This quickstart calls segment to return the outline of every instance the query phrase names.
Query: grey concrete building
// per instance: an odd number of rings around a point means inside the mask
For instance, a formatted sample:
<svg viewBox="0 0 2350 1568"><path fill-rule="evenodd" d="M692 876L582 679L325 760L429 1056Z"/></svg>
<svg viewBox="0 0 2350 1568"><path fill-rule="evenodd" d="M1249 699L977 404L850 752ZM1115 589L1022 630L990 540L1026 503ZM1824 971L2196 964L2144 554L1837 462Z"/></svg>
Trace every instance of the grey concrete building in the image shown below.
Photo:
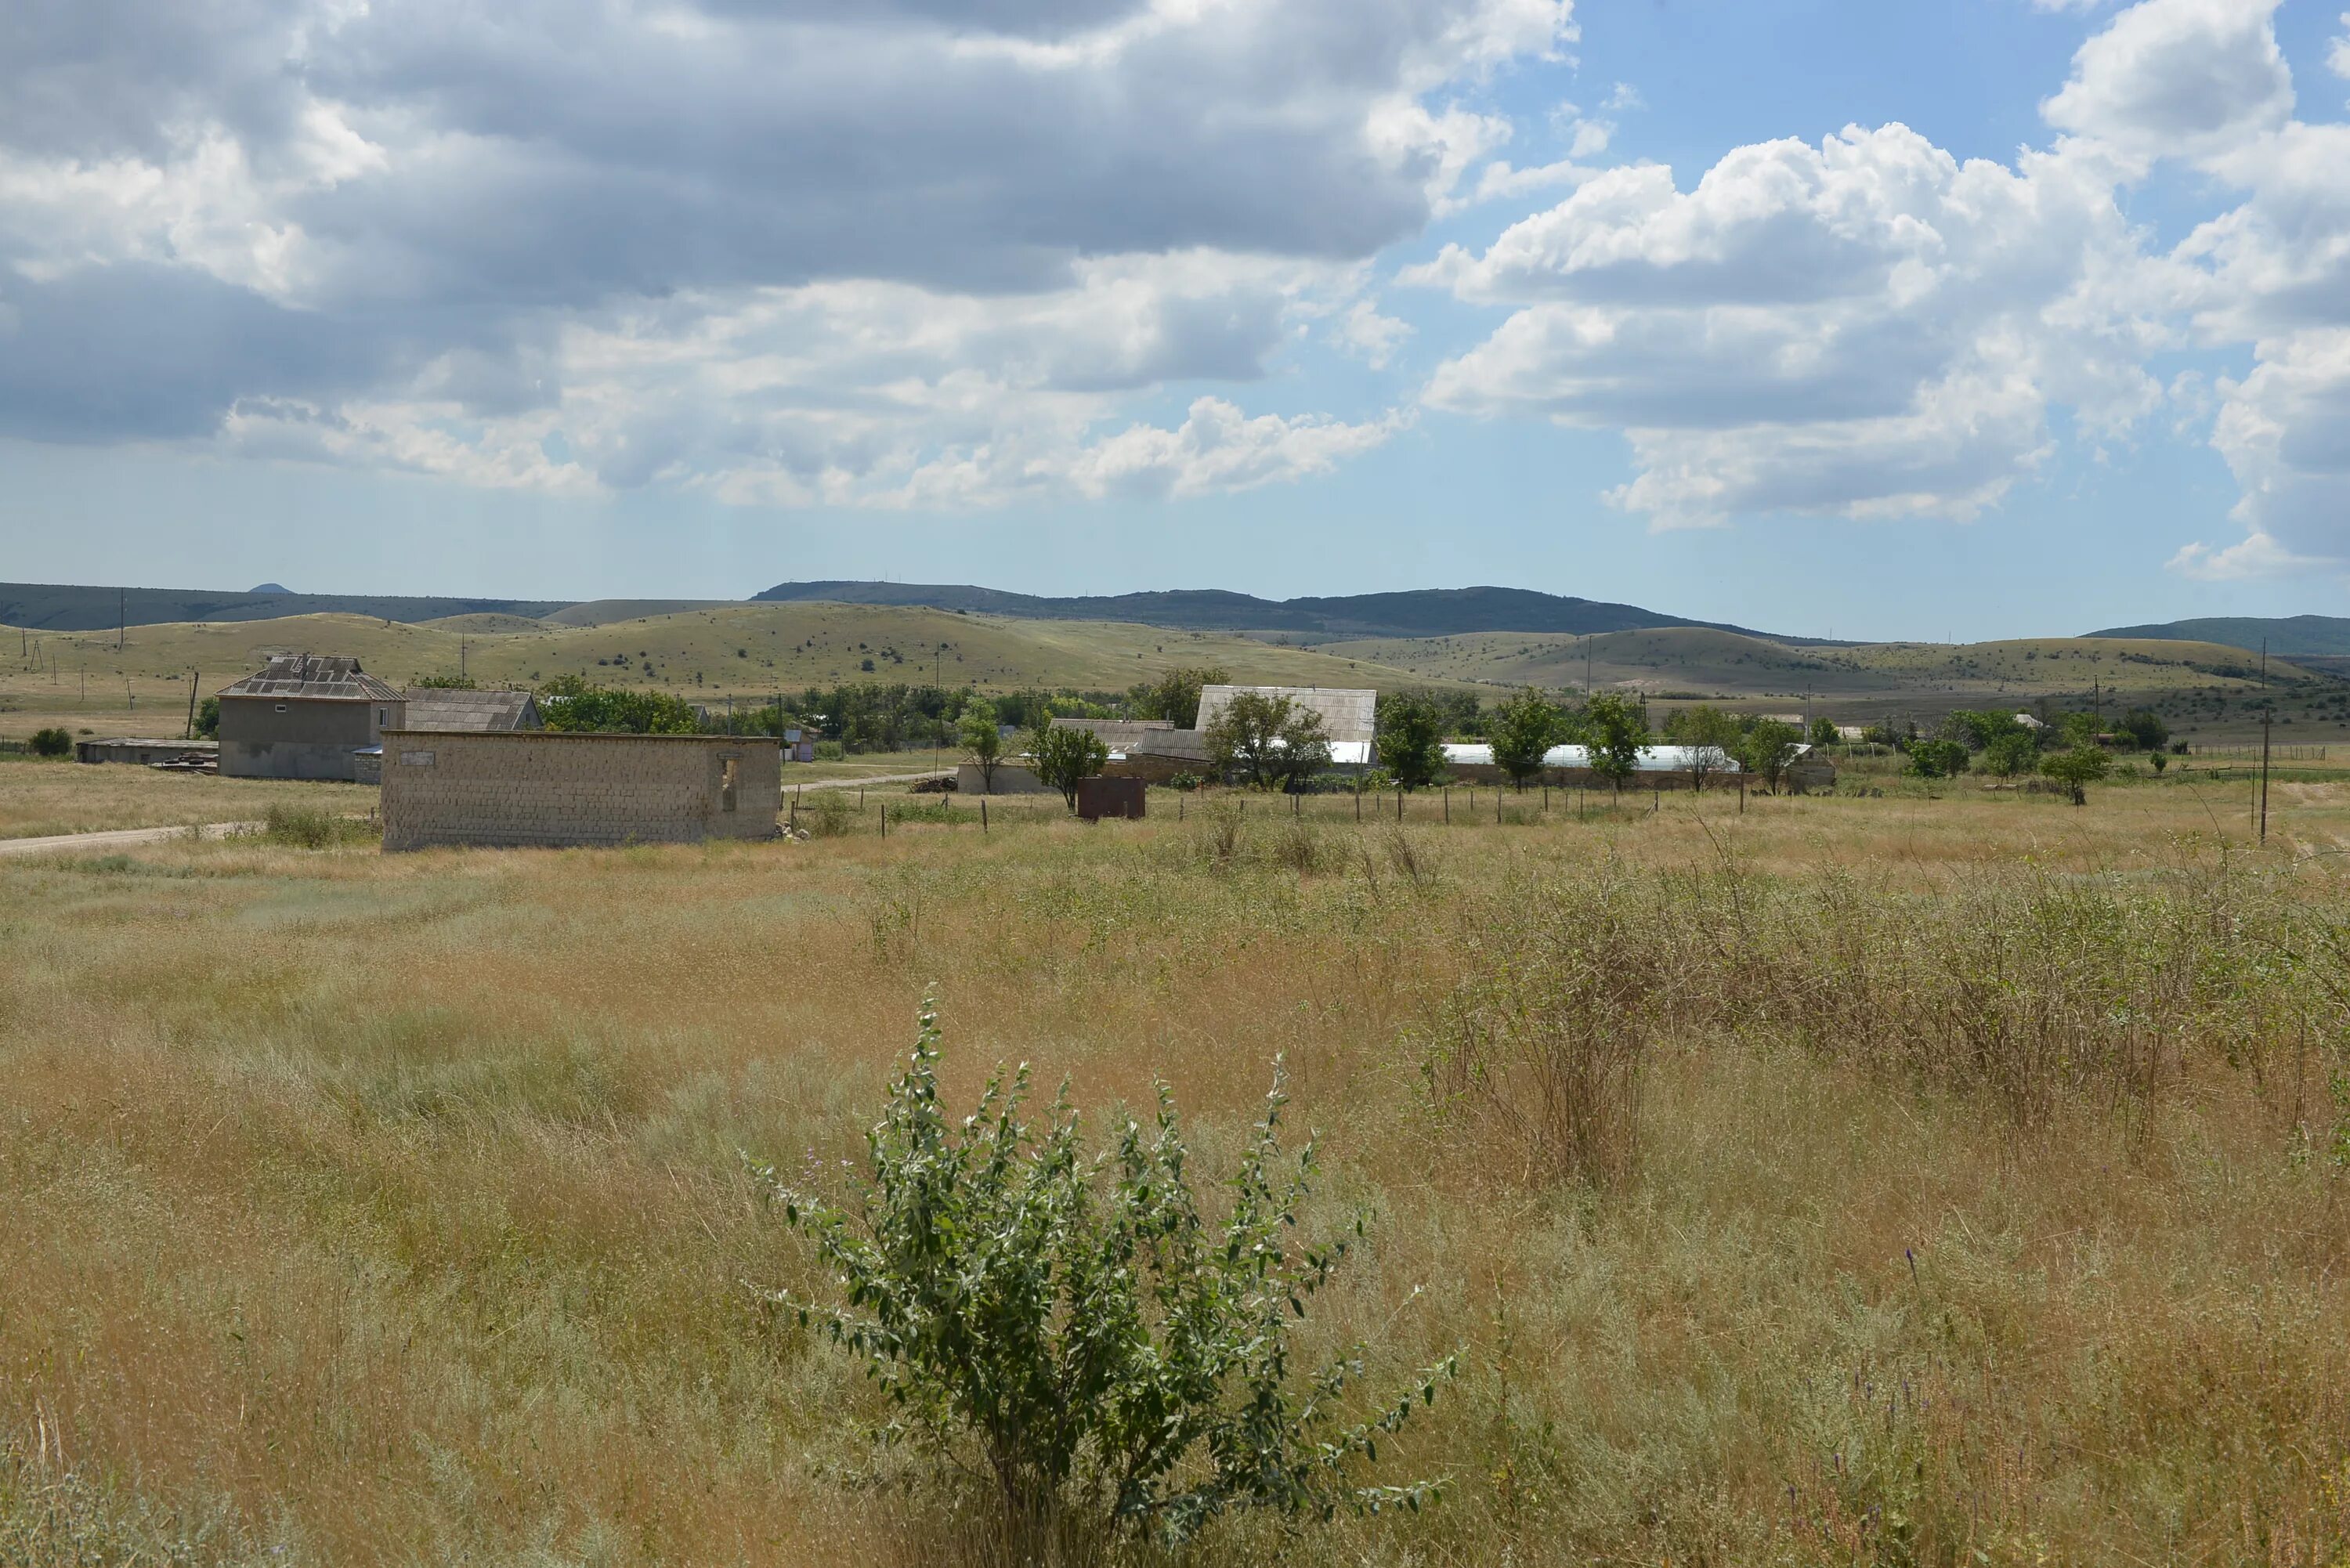
<svg viewBox="0 0 2350 1568"><path fill-rule="evenodd" d="M452 846L570 846L774 836L781 801L781 760L775 738L511 731L468 732L397 729L383 735L381 812L386 852Z"/></svg>
<svg viewBox="0 0 2350 1568"><path fill-rule="evenodd" d="M262 670L219 691L220 773L222 776L352 781L357 775L356 753L377 745L383 731L401 726L407 703L400 691L362 671L358 659L302 654L274 657Z"/></svg>

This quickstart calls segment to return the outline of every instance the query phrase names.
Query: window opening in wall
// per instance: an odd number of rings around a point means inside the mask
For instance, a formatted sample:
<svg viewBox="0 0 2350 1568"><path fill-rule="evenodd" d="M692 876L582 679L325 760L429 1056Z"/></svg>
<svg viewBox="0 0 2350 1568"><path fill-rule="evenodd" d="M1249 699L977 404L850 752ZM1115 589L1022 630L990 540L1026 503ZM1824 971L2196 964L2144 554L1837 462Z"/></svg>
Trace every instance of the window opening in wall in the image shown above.
<svg viewBox="0 0 2350 1568"><path fill-rule="evenodd" d="M732 813L736 810L739 762L736 758L723 759L721 784L721 808L723 813Z"/></svg>
<svg viewBox="0 0 2350 1568"><path fill-rule="evenodd" d="M282 713L288 711L288 704L281 702L275 704L275 711Z"/></svg>
<svg viewBox="0 0 2350 1568"><path fill-rule="evenodd" d="M387 723L387 709L378 708L376 717L376 723L380 729Z"/></svg>

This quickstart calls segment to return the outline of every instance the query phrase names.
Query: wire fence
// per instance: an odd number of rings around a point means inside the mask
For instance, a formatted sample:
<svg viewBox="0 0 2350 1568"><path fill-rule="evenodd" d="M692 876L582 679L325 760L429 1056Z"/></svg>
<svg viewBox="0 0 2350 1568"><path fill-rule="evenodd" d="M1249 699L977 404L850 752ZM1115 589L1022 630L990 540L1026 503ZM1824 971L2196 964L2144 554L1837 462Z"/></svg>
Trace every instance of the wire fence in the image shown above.
<svg viewBox="0 0 2350 1568"><path fill-rule="evenodd" d="M1574 784L1513 788L1491 784L1429 788L1416 791L1322 792L1291 794L1219 787L1190 792L1154 788L1146 795L1149 819L1181 822L1226 815L1246 821L1413 826L1537 825L1656 814L1692 793L1682 775L1655 775L1628 782L1621 790ZM982 831L1074 819L1068 807L1056 794L978 795L887 794L850 788L785 789L779 818L783 830L795 836L884 835L926 825L967 827ZM1705 793L1725 811L1743 811L1749 792L1738 788L1734 776L1727 782L1710 781Z"/></svg>
<svg viewBox="0 0 2350 1568"><path fill-rule="evenodd" d="M2262 754L2262 748L2256 743L2227 745L2190 742L2189 755L2257 761ZM2272 761L2325 761L2330 748L2323 745L2272 745L2268 753Z"/></svg>

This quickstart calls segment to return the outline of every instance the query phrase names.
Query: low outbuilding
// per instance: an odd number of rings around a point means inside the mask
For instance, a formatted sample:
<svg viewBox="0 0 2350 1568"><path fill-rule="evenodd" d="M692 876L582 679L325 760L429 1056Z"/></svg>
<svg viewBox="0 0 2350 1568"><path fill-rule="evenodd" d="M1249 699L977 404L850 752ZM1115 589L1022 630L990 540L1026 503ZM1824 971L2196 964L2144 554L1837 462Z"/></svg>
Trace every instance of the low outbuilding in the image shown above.
<svg viewBox="0 0 2350 1568"><path fill-rule="evenodd" d="M447 846L568 846L773 837L781 804L781 763L777 742L770 737L630 734L515 731L468 732L399 730L383 736L383 846L387 852Z"/></svg>

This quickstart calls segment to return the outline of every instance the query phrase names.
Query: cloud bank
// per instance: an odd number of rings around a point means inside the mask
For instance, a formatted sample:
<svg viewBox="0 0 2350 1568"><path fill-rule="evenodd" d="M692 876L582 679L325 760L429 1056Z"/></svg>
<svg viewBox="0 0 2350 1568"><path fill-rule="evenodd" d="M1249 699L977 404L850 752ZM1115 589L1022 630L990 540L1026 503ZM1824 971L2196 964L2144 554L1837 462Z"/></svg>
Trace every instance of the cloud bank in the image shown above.
<svg viewBox="0 0 2350 1568"><path fill-rule="evenodd" d="M1506 127L1451 105L1457 88L1572 40L1571 0L532 0L486 9L449 0L28 1L0 71L0 432L57 441L213 438L239 452L421 470L476 483L590 491L662 482L792 502L980 504L1029 492L1156 483L1180 493L1308 474L1382 438L1395 421L1249 418L1198 403L1172 428L1132 429L1144 393L1190 382L1257 382L1301 329L1334 321L1334 341L1382 358L1402 329L1362 306L1365 262L1418 229Z"/></svg>

